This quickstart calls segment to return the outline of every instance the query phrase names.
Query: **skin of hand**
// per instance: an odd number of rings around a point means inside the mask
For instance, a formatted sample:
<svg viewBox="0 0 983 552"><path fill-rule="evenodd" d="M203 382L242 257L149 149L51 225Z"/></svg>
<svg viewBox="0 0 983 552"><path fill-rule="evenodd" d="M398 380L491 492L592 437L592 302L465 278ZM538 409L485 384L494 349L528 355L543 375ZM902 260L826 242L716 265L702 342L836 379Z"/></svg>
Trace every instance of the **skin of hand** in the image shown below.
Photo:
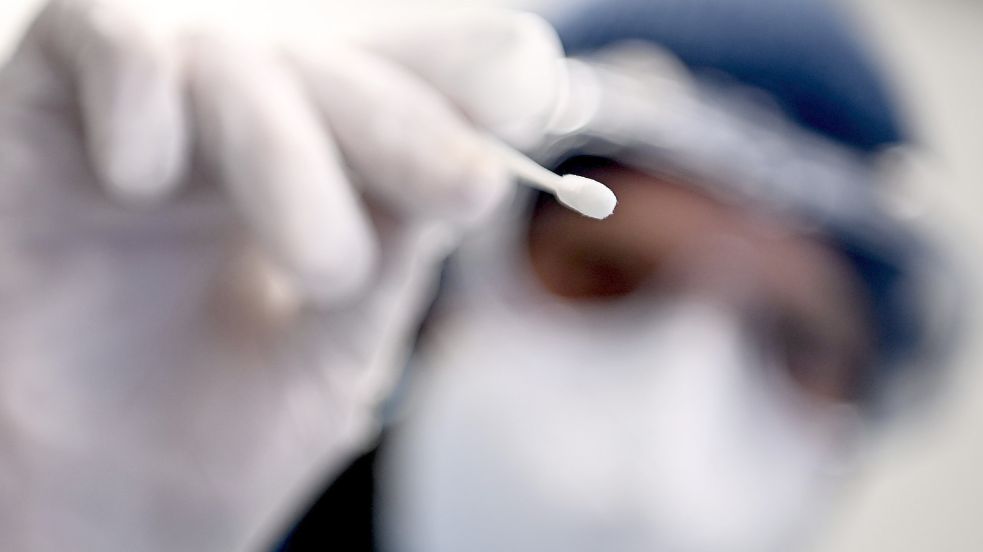
<svg viewBox="0 0 983 552"><path fill-rule="evenodd" d="M136 13L107 2L55 0L42 11L0 77L0 531L5 548L24 550L236 550L268 542L320 483L374 437L374 409L390 389L433 288L436 269L462 231L490 214L509 192L509 175L482 146L486 128L516 142L531 141L548 116L561 50L550 27L529 15L453 16L395 36L311 51L224 37L214 29L192 37L162 32ZM495 107L495 98L508 98L511 114ZM528 75L535 75L544 86L529 88Z"/></svg>

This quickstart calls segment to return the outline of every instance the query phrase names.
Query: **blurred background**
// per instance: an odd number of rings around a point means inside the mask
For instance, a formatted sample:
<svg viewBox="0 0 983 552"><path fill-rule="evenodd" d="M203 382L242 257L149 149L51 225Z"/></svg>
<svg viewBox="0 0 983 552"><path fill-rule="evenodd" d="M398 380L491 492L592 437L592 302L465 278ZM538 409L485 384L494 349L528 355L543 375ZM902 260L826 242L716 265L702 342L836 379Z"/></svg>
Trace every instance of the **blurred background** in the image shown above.
<svg viewBox="0 0 983 552"><path fill-rule="evenodd" d="M900 185L936 220L935 229L966 270L970 293L968 331L954 359L954 367L940 403L879 436L873 460L845 495L816 552L979 550L983 539L983 474L979 473L983 462L983 340L976 339L981 310L983 262L983 217L978 216L983 204L983 67L983 3L976 0L840 0L880 55L901 95L900 100L922 144L919 153L910 161L913 179ZM419 0L346 2L326 0L172 0L168 2L144 0L165 21L176 15L219 19L251 32L298 27L327 28L412 10L419 4L441 4ZM36 0L7 0L0 4L0 59L7 57L16 37L40 3ZM549 3L488 2L542 8ZM460 6L463 1L443 2L445 6Z"/></svg>

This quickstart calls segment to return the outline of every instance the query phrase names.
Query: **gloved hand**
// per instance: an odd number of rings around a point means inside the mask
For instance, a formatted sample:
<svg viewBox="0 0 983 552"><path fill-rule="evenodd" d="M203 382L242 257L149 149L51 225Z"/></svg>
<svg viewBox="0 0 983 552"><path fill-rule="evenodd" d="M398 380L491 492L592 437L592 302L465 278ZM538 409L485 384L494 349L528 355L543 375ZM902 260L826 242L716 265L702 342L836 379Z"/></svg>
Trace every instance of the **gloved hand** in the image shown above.
<svg viewBox="0 0 983 552"><path fill-rule="evenodd" d="M493 128L518 141L532 140L552 106L559 46L551 30L534 17L502 14L441 20L382 39L312 51L218 38L214 32L189 40L159 30L117 6L87 1L54 0L37 18L12 61L0 74L0 542L9 550L232 550L269 543L310 493L373 435L375 406L387 392L433 288L434 271L458 232L489 212L510 189L507 171L483 148L484 129Z"/></svg>

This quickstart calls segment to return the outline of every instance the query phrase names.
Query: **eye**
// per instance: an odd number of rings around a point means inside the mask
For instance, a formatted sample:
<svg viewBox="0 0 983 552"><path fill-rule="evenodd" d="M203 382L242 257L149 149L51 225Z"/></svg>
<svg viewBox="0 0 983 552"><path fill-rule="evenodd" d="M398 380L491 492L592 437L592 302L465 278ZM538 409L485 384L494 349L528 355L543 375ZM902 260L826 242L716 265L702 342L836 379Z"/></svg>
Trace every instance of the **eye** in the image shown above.
<svg viewBox="0 0 983 552"><path fill-rule="evenodd" d="M572 245L568 247L561 247L553 253L552 266L544 268L541 258L537 271L542 281L550 291L560 296L572 299L595 300L607 300L616 299L630 295L644 285L653 272L652 267L646 262L628 252L615 251L609 248L594 248L583 245Z"/></svg>
<svg viewBox="0 0 983 552"><path fill-rule="evenodd" d="M781 309L769 325L769 342L787 375L807 394L821 400L836 402L851 401L858 399L860 376L871 362L865 350L852 336L843 334L841 328L831 327L821 319L789 308Z"/></svg>

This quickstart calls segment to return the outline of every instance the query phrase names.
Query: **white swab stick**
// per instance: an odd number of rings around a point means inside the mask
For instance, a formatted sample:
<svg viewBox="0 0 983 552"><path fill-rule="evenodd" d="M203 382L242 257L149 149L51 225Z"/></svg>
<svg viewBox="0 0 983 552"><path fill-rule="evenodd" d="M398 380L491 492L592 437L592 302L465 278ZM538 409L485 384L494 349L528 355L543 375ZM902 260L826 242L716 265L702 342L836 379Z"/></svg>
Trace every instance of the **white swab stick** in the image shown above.
<svg viewBox="0 0 983 552"><path fill-rule="evenodd" d="M506 165L521 182L554 195L560 203L586 216L597 219L604 219L612 214L617 203L617 199L613 192L600 182L584 177L573 175L560 176L546 169L516 150L495 139L491 139L492 145Z"/></svg>

